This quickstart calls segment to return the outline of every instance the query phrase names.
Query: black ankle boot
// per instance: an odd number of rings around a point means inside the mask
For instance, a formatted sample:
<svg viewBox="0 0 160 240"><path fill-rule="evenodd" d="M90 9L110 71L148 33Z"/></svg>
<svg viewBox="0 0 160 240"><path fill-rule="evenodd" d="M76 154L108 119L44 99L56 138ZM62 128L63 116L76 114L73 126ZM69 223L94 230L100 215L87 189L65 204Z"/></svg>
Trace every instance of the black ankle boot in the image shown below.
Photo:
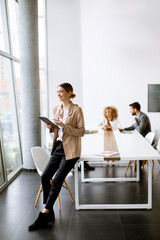
<svg viewBox="0 0 160 240"><path fill-rule="evenodd" d="M49 223L50 221L54 222L55 220L55 215L53 209L51 210L47 213L48 215Z"/></svg>
<svg viewBox="0 0 160 240"><path fill-rule="evenodd" d="M49 218L48 213L44 213L40 212L38 217L33 224L32 224L28 227L28 231L31 231L47 227L48 226Z"/></svg>

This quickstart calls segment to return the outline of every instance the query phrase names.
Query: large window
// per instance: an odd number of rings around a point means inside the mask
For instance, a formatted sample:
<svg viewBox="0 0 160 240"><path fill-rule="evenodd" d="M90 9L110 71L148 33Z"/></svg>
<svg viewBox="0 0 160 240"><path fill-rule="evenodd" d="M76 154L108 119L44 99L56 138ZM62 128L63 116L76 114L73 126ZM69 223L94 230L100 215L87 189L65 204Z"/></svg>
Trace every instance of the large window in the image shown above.
<svg viewBox="0 0 160 240"><path fill-rule="evenodd" d="M21 75L17 74L17 64L19 67L19 54L18 29L17 25L18 21L18 2L14 0L0 0L0 183L1 185L9 180L22 166L22 162L21 147L19 125L20 125L17 111L19 102L18 99L18 92L17 88L15 84L17 79L16 74L19 75L19 80Z"/></svg>
<svg viewBox="0 0 160 240"><path fill-rule="evenodd" d="M0 112L1 122L2 140L4 152L4 159L5 159L7 175L9 176L18 168L22 165L22 161L20 147L20 143L18 127L17 115L16 108L16 100L14 88L13 79L11 60L4 57L0 56L0 63L1 67L0 80Z"/></svg>
<svg viewBox="0 0 160 240"><path fill-rule="evenodd" d="M21 150L21 140L22 136L21 129L21 118L22 114L21 103L21 86L20 65L20 61L18 23L19 22L18 15L18 0L0 0L0 191L2 185L6 183L15 173L21 169L23 164ZM45 0L38 0L38 9L39 31L39 59L40 85L41 107L41 114L46 116L48 115L47 88L46 44L45 23ZM45 133L43 128L42 131L43 139L45 139Z"/></svg>

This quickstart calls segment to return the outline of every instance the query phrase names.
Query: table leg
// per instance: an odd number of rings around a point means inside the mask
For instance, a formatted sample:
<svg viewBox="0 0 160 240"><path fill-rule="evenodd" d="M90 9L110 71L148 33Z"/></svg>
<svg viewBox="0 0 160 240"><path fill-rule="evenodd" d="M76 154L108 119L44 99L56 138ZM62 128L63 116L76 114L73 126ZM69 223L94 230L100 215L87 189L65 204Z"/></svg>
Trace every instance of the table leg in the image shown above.
<svg viewBox="0 0 160 240"><path fill-rule="evenodd" d="M79 190L78 175L78 162L77 162L74 167L74 171L75 183L75 209L78 210L79 210Z"/></svg>
<svg viewBox="0 0 160 240"><path fill-rule="evenodd" d="M137 161L137 182L141 181L140 180L140 161Z"/></svg>
<svg viewBox="0 0 160 240"><path fill-rule="evenodd" d="M81 166L81 182L85 183L84 182L84 161L82 161L80 162Z"/></svg>
<svg viewBox="0 0 160 240"><path fill-rule="evenodd" d="M152 207L152 161L149 160L148 163L148 209L151 209Z"/></svg>

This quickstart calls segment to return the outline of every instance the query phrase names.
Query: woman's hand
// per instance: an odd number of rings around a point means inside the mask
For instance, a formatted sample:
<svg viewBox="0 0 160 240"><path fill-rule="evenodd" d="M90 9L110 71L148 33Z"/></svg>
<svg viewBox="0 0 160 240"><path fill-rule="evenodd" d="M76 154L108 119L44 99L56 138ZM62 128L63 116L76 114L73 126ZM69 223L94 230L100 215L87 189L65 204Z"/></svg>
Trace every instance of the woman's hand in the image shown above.
<svg viewBox="0 0 160 240"><path fill-rule="evenodd" d="M52 126L46 123L45 122L45 126L49 129L53 128L52 127Z"/></svg>
<svg viewBox="0 0 160 240"><path fill-rule="evenodd" d="M57 119L53 119L55 124L61 126L63 128L65 126L63 122Z"/></svg>
<svg viewBox="0 0 160 240"><path fill-rule="evenodd" d="M104 127L105 128L111 127L110 126L109 124L105 124Z"/></svg>
<svg viewBox="0 0 160 240"><path fill-rule="evenodd" d="M91 134L94 134L99 132L96 130L91 130Z"/></svg>
<svg viewBox="0 0 160 240"><path fill-rule="evenodd" d="M104 126L104 130L105 129L109 130L112 129L112 126L108 125L110 124L105 124Z"/></svg>

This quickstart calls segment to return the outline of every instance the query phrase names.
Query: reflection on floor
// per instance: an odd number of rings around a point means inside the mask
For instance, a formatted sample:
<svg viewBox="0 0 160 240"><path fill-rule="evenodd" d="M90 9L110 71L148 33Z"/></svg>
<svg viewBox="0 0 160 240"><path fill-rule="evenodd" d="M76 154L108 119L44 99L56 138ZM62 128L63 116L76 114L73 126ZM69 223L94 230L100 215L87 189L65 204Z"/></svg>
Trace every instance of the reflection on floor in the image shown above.
<svg viewBox="0 0 160 240"><path fill-rule="evenodd" d="M160 240L160 166L157 161L154 168L153 187L153 209L148 211L149 210L84 210L76 211L65 188L63 187L60 195L62 211L59 211L57 201L55 204L54 211L55 209L56 220L51 228L32 232L27 232L27 226L33 222L43 207L41 195L36 209L34 206L34 202L39 188L40 180L37 173L32 173L22 172L17 178L0 196L0 239L3 240L51 240L117 240ZM145 202L147 198L147 166L145 166L145 173L141 174L141 181L138 183L125 182L117 183L80 183L80 196L81 202L107 203L140 202ZM123 176L125 171L125 167L108 166L106 167L96 167L95 171L86 172L86 176ZM74 177L72 173L68 175L67 182L74 197ZM131 166L128 172L128 176L131 176Z"/></svg>

